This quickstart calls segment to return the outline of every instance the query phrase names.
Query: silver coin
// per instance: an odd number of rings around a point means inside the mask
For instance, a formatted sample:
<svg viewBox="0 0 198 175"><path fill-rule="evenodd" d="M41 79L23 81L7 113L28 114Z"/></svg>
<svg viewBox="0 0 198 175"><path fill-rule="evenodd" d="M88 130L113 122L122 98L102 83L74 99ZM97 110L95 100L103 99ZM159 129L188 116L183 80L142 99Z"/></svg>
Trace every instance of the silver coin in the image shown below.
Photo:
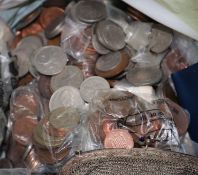
<svg viewBox="0 0 198 175"><path fill-rule="evenodd" d="M63 15L58 17L53 21L53 22L49 24L45 30L45 36L49 39L53 38L60 34L62 31L64 27L65 21L65 16Z"/></svg>
<svg viewBox="0 0 198 175"><path fill-rule="evenodd" d="M109 20L106 20L99 22L96 27L96 34L99 41L99 42L107 48L111 50L116 51L122 49L125 45L125 34L123 30L120 26L113 22Z"/></svg>
<svg viewBox="0 0 198 175"><path fill-rule="evenodd" d="M80 21L88 23L94 23L99 21L105 18L107 15L106 9L104 4L98 1L89 1L85 0L77 3L75 7L75 12L76 16Z"/></svg>
<svg viewBox="0 0 198 175"><path fill-rule="evenodd" d="M105 90L110 89L110 85L109 84L104 78L97 76L93 76L91 77L90 77L84 80L80 87L80 92L81 96L85 101L90 103L95 95L96 92L100 90Z"/></svg>
<svg viewBox="0 0 198 175"><path fill-rule="evenodd" d="M110 50L106 48L101 44L100 43L98 40L96 35L93 35L92 38L92 44L95 50L100 54L107 54L111 51Z"/></svg>
<svg viewBox="0 0 198 175"><path fill-rule="evenodd" d="M67 57L62 48L57 46L45 46L38 50L34 57L33 62L33 64L37 70L39 72L45 75L54 75L60 73L64 68L67 62Z"/></svg>
<svg viewBox="0 0 198 175"><path fill-rule="evenodd" d="M100 70L101 71L105 71L103 72L109 71L114 69L120 64L121 60L121 53L119 52L112 52L112 53L105 55L101 56L97 61L96 65L96 69Z"/></svg>
<svg viewBox="0 0 198 175"><path fill-rule="evenodd" d="M30 63L29 66L29 72L34 78L38 79L40 75L39 74L35 67Z"/></svg>
<svg viewBox="0 0 198 175"><path fill-rule="evenodd" d="M136 86L153 85L159 83L162 78L162 72L160 68L156 67L144 67L136 66L132 69L131 69L127 72L126 79L135 86Z"/></svg>
<svg viewBox="0 0 198 175"><path fill-rule="evenodd" d="M54 76L52 76L51 81L51 88L54 92L55 91L60 88L64 86L72 86L78 88L80 88L80 86L83 81L83 74L81 70L77 67L75 66L69 65L64 68L64 69L61 73Z"/></svg>
<svg viewBox="0 0 198 175"><path fill-rule="evenodd" d="M169 32L164 30L161 30L157 28L152 28L151 39L149 46L150 46L151 50L152 51L156 53L160 53L168 49L171 44L173 40L173 36L172 33Z"/></svg>
<svg viewBox="0 0 198 175"><path fill-rule="evenodd" d="M81 97L80 93L78 89L71 86L63 86L65 87L60 88L56 91L53 94L50 99L49 106L50 111L52 111L60 107L69 107L71 106L75 108L83 108L84 106L84 102Z"/></svg>
<svg viewBox="0 0 198 175"><path fill-rule="evenodd" d="M30 62L27 56L24 52L21 51L15 52L14 56L15 55L16 57L15 64L16 62L18 73L18 77L22 77L28 73L29 69Z"/></svg>

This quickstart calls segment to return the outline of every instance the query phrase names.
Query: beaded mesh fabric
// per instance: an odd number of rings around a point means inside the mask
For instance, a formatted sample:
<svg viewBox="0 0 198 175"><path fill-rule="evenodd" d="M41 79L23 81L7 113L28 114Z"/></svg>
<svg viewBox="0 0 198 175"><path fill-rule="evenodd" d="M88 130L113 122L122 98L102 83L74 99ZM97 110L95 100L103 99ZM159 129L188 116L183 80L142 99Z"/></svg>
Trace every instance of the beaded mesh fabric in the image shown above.
<svg viewBox="0 0 198 175"><path fill-rule="evenodd" d="M136 148L132 150L114 149L110 149L94 151L82 154L77 156L73 158L67 163L63 166L61 173L58 175L198 175L198 158L191 156L178 153L153 149L140 149Z"/></svg>

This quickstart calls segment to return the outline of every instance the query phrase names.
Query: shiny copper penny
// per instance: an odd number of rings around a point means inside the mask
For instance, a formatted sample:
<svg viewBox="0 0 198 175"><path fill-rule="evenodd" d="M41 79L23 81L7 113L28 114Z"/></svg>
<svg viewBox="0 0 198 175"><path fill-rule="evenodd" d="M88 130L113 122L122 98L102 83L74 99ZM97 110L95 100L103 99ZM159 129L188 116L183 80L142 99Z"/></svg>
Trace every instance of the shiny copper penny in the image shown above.
<svg viewBox="0 0 198 175"><path fill-rule="evenodd" d="M38 81L38 87L40 94L44 97L48 99L50 99L50 98L52 94L51 88L50 85L51 80L51 76L40 75L40 77Z"/></svg>
<svg viewBox="0 0 198 175"><path fill-rule="evenodd" d="M50 7L48 8L44 8L43 11L42 11L39 19L40 23L44 29L55 19L60 16L64 15L64 10L60 8L56 7Z"/></svg>
<svg viewBox="0 0 198 175"><path fill-rule="evenodd" d="M16 120L13 125L13 127L12 134L14 139L18 142L23 145L27 145L31 144L32 140L32 135L33 131L36 126L38 122L33 118L31 117L33 116L27 116Z"/></svg>
<svg viewBox="0 0 198 175"><path fill-rule="evenodd" d="M108 134L107 135L104 142L104 147L107 148L123 148L130 149L134 147L134 143L133 139L127 130L120 129L117 129L113 130Z"/></svg>
<svg viewBox="0 0 198 175"><path fill-rule="evenodd" d="M43 29L41 25L41 24L38 23L40 22L35 22L33 23L29 26L21 30L22 36L23 37L24 37L37 34L43 31Z"/></svg>

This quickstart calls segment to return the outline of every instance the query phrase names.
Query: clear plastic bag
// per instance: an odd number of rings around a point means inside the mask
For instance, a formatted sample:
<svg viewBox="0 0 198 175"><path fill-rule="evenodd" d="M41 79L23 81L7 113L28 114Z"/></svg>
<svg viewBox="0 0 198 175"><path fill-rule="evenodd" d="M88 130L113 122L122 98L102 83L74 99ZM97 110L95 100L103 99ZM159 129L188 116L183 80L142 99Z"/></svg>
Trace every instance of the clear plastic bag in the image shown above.
<svg viewBox="0 0 198 175"><path fill-rule="evenodd" d="M149 103L142 99L126 91L111 90L109 91L102 91L98 93L94 99L92 104L91 109L93 113L88 122L90 124L93 124L89 127L92 134L92 138L97 145L104 144L103 147L106 147L105 143L105 139L111 131L118 129L127 130L130 134L133 140L135 147L149 146L152 147L164 149L169 149L179 151L180 149L180 141L178 133L173 117L172 113L167 105L165 100L157 100Z"/></svg>

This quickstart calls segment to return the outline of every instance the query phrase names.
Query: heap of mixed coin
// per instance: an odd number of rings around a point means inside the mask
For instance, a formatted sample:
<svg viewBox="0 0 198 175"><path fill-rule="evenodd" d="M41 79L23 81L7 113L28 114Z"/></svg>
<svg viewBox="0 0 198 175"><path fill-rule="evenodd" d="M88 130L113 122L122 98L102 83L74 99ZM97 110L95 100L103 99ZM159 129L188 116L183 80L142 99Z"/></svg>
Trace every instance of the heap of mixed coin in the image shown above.
<svg viewBox="0 0 198 175"><path fill-rule="evenodd" d="M47 166L51 168L47 171L58 172L60 167L72 155L78 145L74 145L76 131L84 119L81 115L81 110L85 110L88 104L97 110L88 115L87 128L90 133L95 148L129 148L147 146L156 147L156 139L161 133L162 126L166 121L161 120L166 118L165 114L170 117L167 121L175 123L179 136L184 135L187 129L189 120L185 111L172 101L166 100L154 110L153 106L149 108L144 101L142 101L133 94L127 91L124 81L131 87L138 87L143 86L153 91L159 84L158 95L166 99L165 84L169 85L167 79L171 72L183 69L189 65L178 50L173 50L165 57L173 39L173 32L160 24L153 24L145 22L154 22L131 7L127 7L128 15L110 4L95 0L83 0L78 2L73 1L62 8L44 4L48 7L39 8L19 22L15 39L10 46L11 52L18 74L18 87L12 95L10 107L10 118L11 142L7 157L13 162L15 167L25 165L17 165L19 159L23 160L28 168L35 170L45 171ZM119 91L111 92L111 87L115 87L118 82L124 85L124 92ZM103 96L98 94L101 90L105 92ZM100 96L103 100L97 100L96 95ZM166 114L168 105L171 113ZM169 70L164 75L163 70ZM176 64L171 63L173 58ZM27 86L22 88L19 86Z"/></svg>

